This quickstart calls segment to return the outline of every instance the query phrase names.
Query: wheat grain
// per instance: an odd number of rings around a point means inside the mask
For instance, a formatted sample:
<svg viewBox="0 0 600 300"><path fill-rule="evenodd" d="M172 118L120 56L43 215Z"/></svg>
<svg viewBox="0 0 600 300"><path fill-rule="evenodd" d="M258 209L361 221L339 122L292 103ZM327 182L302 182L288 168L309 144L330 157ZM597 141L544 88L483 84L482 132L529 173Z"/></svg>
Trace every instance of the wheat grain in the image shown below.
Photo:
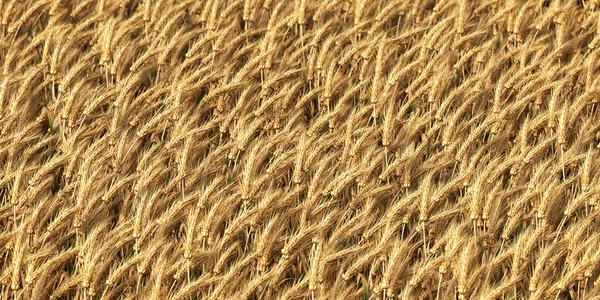
<svg viewBox="0 0 600 300"><path fill-rule="evenodd" d="M592 298L597 296L597 239L598 170L597 73L598 20L597 1L502 1L332 2L189 1L164 1L6 1L1 3L0 84L0 201L0 298L186 299L191 298L436 298Z"/></svg>

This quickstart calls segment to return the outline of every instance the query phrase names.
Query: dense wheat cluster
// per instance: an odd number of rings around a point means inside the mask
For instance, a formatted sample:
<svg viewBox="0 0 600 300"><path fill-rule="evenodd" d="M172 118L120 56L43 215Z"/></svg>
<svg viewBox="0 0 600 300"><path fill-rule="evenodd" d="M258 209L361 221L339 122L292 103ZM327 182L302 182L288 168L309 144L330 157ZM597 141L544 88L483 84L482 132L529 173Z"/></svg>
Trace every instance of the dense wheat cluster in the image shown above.
<svg viewBox="0 0 600 300"><path fill-rule="evenodd" d="M588 299L600 296L600 119L597 102L600 97L600 1L566 0L405 1L235 0L228 1L110 0L0 0L0 299Z"/></svg>

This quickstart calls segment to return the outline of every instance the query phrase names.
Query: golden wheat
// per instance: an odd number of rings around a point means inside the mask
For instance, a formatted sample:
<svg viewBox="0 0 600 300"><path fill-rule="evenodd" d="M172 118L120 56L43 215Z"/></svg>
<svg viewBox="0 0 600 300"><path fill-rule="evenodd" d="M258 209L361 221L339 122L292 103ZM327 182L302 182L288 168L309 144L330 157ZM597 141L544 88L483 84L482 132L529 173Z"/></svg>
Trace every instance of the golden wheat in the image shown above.
<svg viewBox="0 0 600 300"><path fill-rule="evenodd" d="M600 118L598 112L599 2L590 0L434 1L326 1L214 0L20 1L0 1L0 299L594 299L600 297L600 253L598 249Z"/></svg>

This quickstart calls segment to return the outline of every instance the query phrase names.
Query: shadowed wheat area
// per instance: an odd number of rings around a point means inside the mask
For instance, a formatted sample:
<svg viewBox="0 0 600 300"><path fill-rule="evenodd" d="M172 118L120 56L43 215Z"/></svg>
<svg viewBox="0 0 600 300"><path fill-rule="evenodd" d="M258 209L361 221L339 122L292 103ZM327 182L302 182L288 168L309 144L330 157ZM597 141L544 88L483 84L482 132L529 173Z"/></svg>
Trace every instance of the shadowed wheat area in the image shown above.
<svg viewBox="0 0 600 300"><path fill-rule="evenodd" d="M0 299L575 299L600 299L600 120L597 103L600 96L600 1L568 0L508 1L254 0L156 1L108 0L0 0Z"/></svg>

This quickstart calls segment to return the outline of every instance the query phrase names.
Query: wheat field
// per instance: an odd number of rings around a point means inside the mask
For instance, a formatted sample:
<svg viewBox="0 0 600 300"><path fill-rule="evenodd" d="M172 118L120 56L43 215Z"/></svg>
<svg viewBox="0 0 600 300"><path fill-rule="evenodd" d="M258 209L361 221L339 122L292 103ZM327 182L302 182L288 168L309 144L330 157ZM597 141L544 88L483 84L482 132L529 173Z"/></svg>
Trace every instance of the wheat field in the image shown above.
<svg viewBox="0 0 600 300"><path fill-rule="evenodd" d="M600 299L600 118L597 107L600 96L600 0L412 0L307 0L285 1L261 0L1 0L0 9L0 299L505 299Z"/></svg>

